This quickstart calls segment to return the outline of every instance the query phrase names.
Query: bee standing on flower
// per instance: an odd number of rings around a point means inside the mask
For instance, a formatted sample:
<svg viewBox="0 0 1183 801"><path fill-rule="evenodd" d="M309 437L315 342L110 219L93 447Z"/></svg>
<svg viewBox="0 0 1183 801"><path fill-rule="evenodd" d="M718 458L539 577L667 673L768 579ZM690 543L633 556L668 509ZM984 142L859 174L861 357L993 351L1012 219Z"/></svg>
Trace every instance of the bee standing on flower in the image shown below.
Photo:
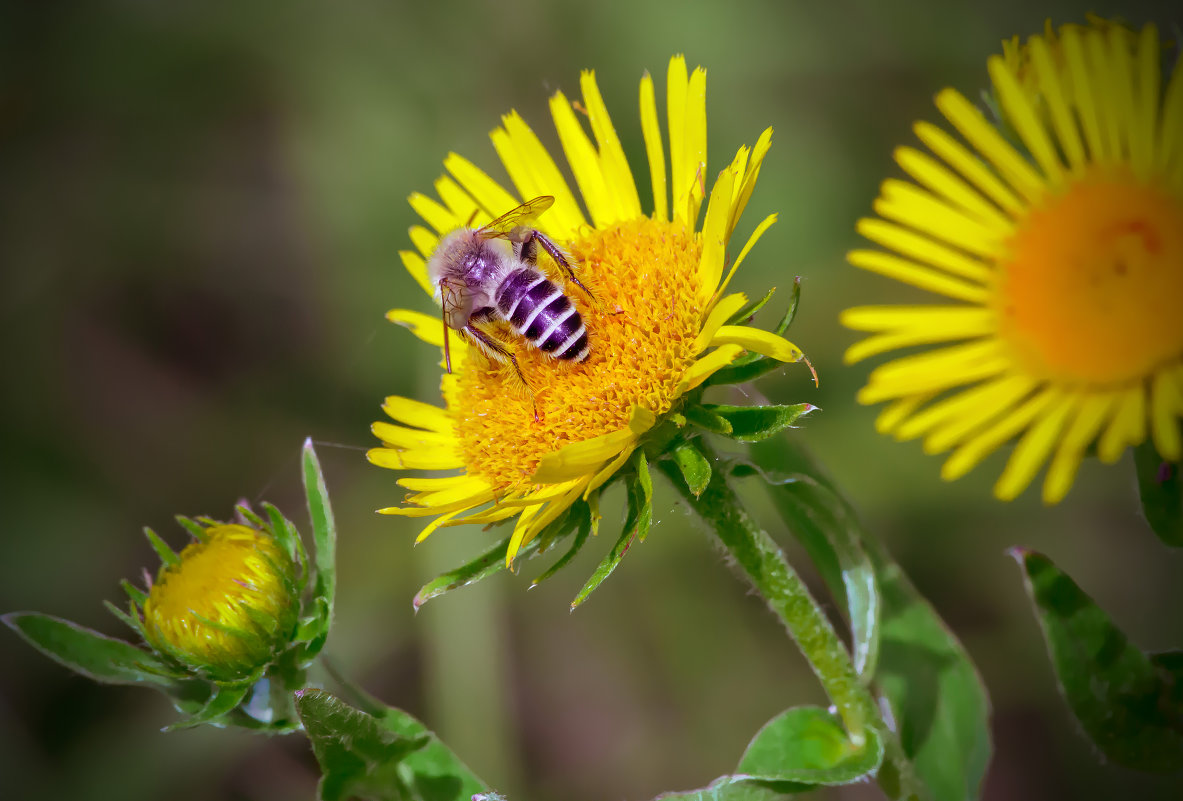
<svg viewBox="0 0 1183 801"><path fill-rule="evenodd" d="M442 310L446 367L452 372L447 331L451 327L480 347L487 355L500 362L510 361L523 384L527 384L512 350L489 329L497 320L507 323L526 343L555 359L580 362L591 353L585 324L570 298L537 268L538 247L546 251L573 283L588 292L575 275L570 259L556 243L528 224L553 205L555 197L543 195L530 200L480 228L461 227L443 238L427 263L427 271Z"/></svg>

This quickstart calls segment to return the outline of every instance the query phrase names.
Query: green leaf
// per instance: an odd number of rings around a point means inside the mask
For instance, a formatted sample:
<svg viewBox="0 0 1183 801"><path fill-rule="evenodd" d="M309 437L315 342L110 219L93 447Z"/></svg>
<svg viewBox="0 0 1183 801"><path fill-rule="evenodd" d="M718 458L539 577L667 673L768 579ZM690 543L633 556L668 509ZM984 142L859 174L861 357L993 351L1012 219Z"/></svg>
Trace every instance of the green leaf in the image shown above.
<svg viewBox="0 0 1183 801"><path fill-rule="evenodd" d="M728 421L710 409L701 405L694 404L687 407L684 411L686 419L693 425L710 432L725 435L731 435L732 427Z"/></svg>
<svg viewBox="0 0 1183 801"><path fill-rule="evenodd" d="M628 510L624 527L620 536L610 551L601 562L571 604L572 611L582 604L590 595L616 568L632 544L634 537L644 539L652 520L652 483L643 451L637 451L637 475L628 482Z"/></svg>
<svg viewBox="0 0 1183 801"><path fill-rule="evenodd" d="M1016 548L1011 552L1023 569L1025 586L1034 604L1064 698L1089 738L1112 761L1137 770L1153 772L1172 772L1183 769L1183 704L1179 699L1177 657L1163 654L1156 661L1134 647L1110 619L1072 580L1043 554Z"/></svg>
<svg viewBox="0 0 1183 801"><path fill-rule="evenodd" d="M401 801L414 798L399 769L402 761L409 755L427 744L428 737L424 735L408 737L384 727L375 717L353 708L326 692L311 689L296 691L295 706L322 772L317 794L324 801L336 801L357 796L374 799Z"/></svg>
<svg viewBox="0 0 1183 801"><path fill-rule="evenodd" d="M402 737L415 740L425 738L426 744L403 759L402 773L415 801L466 801L476 795L488 793L491 788L474 774L440 739L415 718L399 709L385 707L379 719L384 728Z"/></svg>
<svg viewBox="0 0 1183 801"><path fill-rule="evenodd" d="M851 631L854 668L865 681L873 675L877 662L879 646L881 604L877 577L869 555L862 546L860 529L840 498L829 488L802 472L776 477L762 475L777 508L790 531L805 548L833 591L844 604Z"/></svg>
<svg viewBox="0 0 1183 801"><path fill-rule="evenodd" d="M883 760L884 750L882 741L872 728L866 731L867 740L860 747L852 744L839 718L823 709L814 707L800 707L787 710L771 720L756 734L744 754L737 769L738 774L769 781L790 781L806 785L830 785L847 784L875 773Z"/></svg>
<svg viewBox="0 0 1183 801"><path fill-rule="evenodd" d="M1183 547L1183 476L1180 463L1163 460L1152 442L1147 440L1135 449L1135 463L1143 512L1152 529L1165 544L1175 547Z"/></svg>
<svg viewBox="0 0 1183 801"><path fill-rule="evenodd" d="M754 442L766 439L788 428L801 417L819 408L809 403L789 405L745 406L704 404L702 407L708 412L727 421L731 429L729 436L741 442Z"/></svg>
<svg viewBox="0 0 1183 801"><path fill-rule="evenodd" d="M203 724L225 724L224 718L236 709L251 690L252 685L247 683L232 685L216 685L216 690L201 709L191 716L168 726L164 731L169 731L197 726Z"/></svg>
<svg viewBox="0 0 1183 801"><path fill-rule="evenodd" d="M832 491L835 498L841 502L875 571L880 601L879 654L872 680L891 706L900 743L915 772L915 778L926 786L934 801L959 801L977 797L990 756L989 703L984 685L963 647L881 544L862 529L851 507L823 474L820 468L794 437L783 437L754 446L751 453L757 464L770 473L804 473ZM839 571L821 571L836 596L845 589L835 580Z"/></svg>
<svg viewBox="0 0 1183 801"><path fill-rule="evenodd" d="M506 556L511 539L510 535L473 560L441 575L424 585L413 598L413 607L417 610L426 602L453 590L472 584L508 569L506 563ZM514 561L519 562L535 554L538 549L540 541L537 537L521 546Z"/></svg>
<svg viewBox="0 0 1183 801"><path fill-rule="evenodd" d="M324 622L326 633L332 619L334 603L336 578L335 571L336 536L335 523L323 474L310 438L305 441L303 448L303 479L312 526L315 549L314 559L316 570L314 596L324 599L327 612Z"/></svg>
<svg viewBox="0 0 1183 801"><path fill-rule="evenodd" d="M98 682L117 684L149 684L161 688L171 688L172 682L166 675L170 670L158 657L127 642L109 637L66 620L35 612L18 612L5 615L0 619L35 648L58 663L83 676Z"/></svg>
<svg viewBox="0 0 1183 801"><path fill-rule="evenodd" d="M701 495L709 483L712 471L710 463L695 446L692 441L684 440L677 440L669 451L669 457L677 467L691 493L697 497Z"/></svg>
<svg viewBox="0 0 1183 801"><path fill-rule="evenodd" d="M531 588L550 578L569 563L587 542L592 528L591 507L586 503L581 503L579 513L575 538L570 548L550 567L531 582Z"/></svg>

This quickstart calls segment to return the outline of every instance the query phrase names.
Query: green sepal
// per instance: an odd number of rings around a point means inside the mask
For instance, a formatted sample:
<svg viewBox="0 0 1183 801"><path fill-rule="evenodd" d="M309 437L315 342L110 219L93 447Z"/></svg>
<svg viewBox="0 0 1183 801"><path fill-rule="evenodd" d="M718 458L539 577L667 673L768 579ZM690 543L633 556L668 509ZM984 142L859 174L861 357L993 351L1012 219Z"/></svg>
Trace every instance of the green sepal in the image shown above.
<svg viewBox="0 0 1183 801"><path fill-rule="evenodd" d="M300 648L300 656L298 661L305 663L315 657L324 647L329 631L329 610L327 602L323 598L317 597L309 600L310 609L306 609L306 616L300 619L292 643Z"/></svg>
<svg viewBox="0 0 1183 801"><path fill-rule="evenodd" d="M786 781L808 786L848 784L875 773L883 761L884 747L881 739L874 729L864 730L865 741L859 745L852 743L840 719L826 710L815 707L799 707L789 709L769 721L755 736L745 751L736 772L750 778L772 781Z"/></svg>
<svg viewBox="0 0 1183 801"><path fill-rule="evenodd" d="M586 543L592 529L592 516L591 507L586 503L577 504L580 510L576 523L577 527L574 539L569 549L544 572L532 580L530 587L531 589L552 576L568 564L582 548Z"/></svg>
<svg viewBox="0 0 1183 801"><path fill-rule="evenodd" d="M742 357L731 364L715 372L703 383L708 386L739 384L749 382L761 377L766 374L785 367L786 363L769 358L760 356L754 359L747 359Z"/></svg>
<svg viewBox="0 0 1183 801"><path fill-rule="evenodd" d="M680 439L674 442L668 453L668 457L678 469L690 492L696 497L700 496L709 483L712 472L710 463L694 444L691 440Z"/></svg>
<svg viewBox="0 0 1183 801"><path fill-rule="evenodd" d="M790 292L789 302L785 312L775 328L774 333L781 337L787 331L795 319L796 314L798 310L801 291L801 276L795 276L792 288Z"/></svg>
<svg viewBox="0 0 1183 801"><path fill-rule="evenodd" d="M163 566L170 568L180 565L180 556L175 552L149 527L145 527L144 532L151 546L158 556Z"/></svg>
<svg viewBox="0 0 1183 801"><path fill-rule="evenodd" d="M935 801L959 801L978 797L991 751L988 697L983 683L965 649L880 543L863 531L854 512L795 437L787 436L753 446L751 454L761 469L776 474L804 473L831 490L854 526L875 571L880 596L879 653L871 680L890 705L900 743L915 775ZM836 598L844 591L839 569L820 570ZM783 487L772 489L774 497Z"/></svg>
<svg viewBox="0 0 1183 801"><path fill-rule="evenodd" d="M358 796L381 801L407 801L415 797L401 768L405 758L428 745L429 737L426 733L409 737L391 730L373 716L351 707L324 691L309 689L295 692L295 708L311 744L322 773L318 788L318 797L324 801L337 801Z"/></svg>
<svg viewBox="0 0 1183 801"><path fill-rule="evenodd" d="M459 588L470 585L491 576L507 570L506 559L509 545L513 535L507 537L476 558L452 570L442 574L423 586L413 598L413 607L416 611L427 601ZM537 537L521 546L515 559L519 561L536 553L540 543Z"/></svg>
<svg viewBox="0 0 1183 801"><path fill-rule="evenodd" d="M1147 522L1162 542L1173 547L1183 547L1183 476L1180 462L1170 462L1162 459L1152 441L1145 441L1134 450L1134 457L1142 509Z"/></svg>
<svg viewBox="0 0 1183 801"><path fill-rule="evenodd" d="M315 567L315 579L313 595L324 600L326 611L324 619L326 627L331 623L334 605L336 577L335 559L336 553L336 529L325 480L310 437L304 442L302 460L302 473L313 534Z"/></svg>
<svg viewBox="0 0 1183 801"><path fill-rule="evenodd" d="M761 299L747 304L726 321L726 325L742 324L749 320L765 306L770 301L776 290L776 287L771 287Z"/></svg>
<svg viewBox="0 0 1183 801"><path fill-rule="evenodd" d="M696 404L691 404L685 410L685 415L688 422L697 427L710 432L723 435L729 435L733 432L731 425L727 420L716 413L707 406Z"/></svg>
<svg viewBox="0 0 1183 801"><path fill-rule="evenodd" d="M121 580L121 586L133 604L141 606L148 600L148 594L136 587L126 580Z"/></svg>
<svg viewBox="0 0 1183 801"><path fill-rule="evenodd" d="M1050 653L1052 664L1064 698L1091 741L1112 761L1135 770L1168 773L1183 769L1183 707L1177 685L1180 671L1170 669L1176 658L1166 654L1157 662L1129 643L1128 638L1075 582L1041 553L1016 548L1011 551L1023 572L1025 586L1031 598Z"/></svg>
<svg viewBox="0 0 1183 801"><path fill-rule="evenodd" d="M173 684L169 677L172 669L155 655L125 641L112 638L63 619L35 612L17 612L4 615L0 619L37 650L72 671L97 682L128 685L146 684L167 688Z"/></svg>
<svg viewBox="0 0 1183 801"><path fill-rule="evenodd" d="M103 601L104 605L110 613L138 634L142 638L146 641L142 620L139 615L138 608L134 603L129 604L129 611L126 612L114 604L109 601Z"/></svg>
<svg viewBox="0 0 1183 801"><path fill-rule="evenodd" d="M638 450L635 455L636 474L627 480L628 507L625 524L619 538L571 603L572 610L581 605L590 595L617 567L635 538L643 541L652 523L652 481L644 451Z"/></svg>
<svg viewBox="0 0 1183 801"><path fill-rule="evenodd" d="M261 505L268 518L268 523L265 527L270 533L296 569L295 584L297 592L302 593L307 584L309 572L309 562L307 553L298 531L292 522L285 517L275 505L265 502ZM246 507L238 507L241 512Z"/></svg>
<svg viewBox="0 0 1183 801"><path fill-rule="evenodd" d="M236 710L251 690L253 682L230 684L215 684L213 693L205 704L194 715L168 725L163 731L171 731L198 726L203 724L224 725L228 722L224 719Z"/></svg>
<svg viewBox="0 0 1183 801"><path fill-rule="evenodd" d="M773 502L790 532L802 544L829 587L844 605L851 631L853 664L860 677L868 681L875 671L879 648L881 603L878 582L872 562L861 541L861 531L841 500L833 491L803 472L775 476L745 462L732 466L731 475L744 476L750 468L763 480L770 492Z"/></svg>
<svg viewBox="0 0 1183 801"><path fill-rule="evenodd" d="M179 525L183 527L197 542L205 542L207 538L204 526L185 516L181 515L177 515L175 519Z"/></svg>
<svg viewBox="0 0 1183 801"><path fill-rule="evenodd" d="M819 408L809 403L801 403L790 405L741 406L732 405L704 404L701 408L727 422L731 430L727 435L741 442L757 442L768 438L790 427L800 418Z"/></svg>

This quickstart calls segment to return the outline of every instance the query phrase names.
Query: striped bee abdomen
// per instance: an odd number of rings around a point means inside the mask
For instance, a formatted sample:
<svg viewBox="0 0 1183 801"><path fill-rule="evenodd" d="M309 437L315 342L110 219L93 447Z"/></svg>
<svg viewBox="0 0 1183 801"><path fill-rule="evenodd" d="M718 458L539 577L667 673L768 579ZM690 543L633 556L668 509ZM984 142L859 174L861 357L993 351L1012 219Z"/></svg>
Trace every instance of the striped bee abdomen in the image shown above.
<svg viewBox="0 0 1183 801"><path fill-rule="evenodd" d="M521 268L511 272L498 288L495 299L499 315L511 325L514 331L529 341L531 345L557 359L579 361L586 359L590 352L586 327L580 315L564 292L540 272L533 269Z"/></svg>

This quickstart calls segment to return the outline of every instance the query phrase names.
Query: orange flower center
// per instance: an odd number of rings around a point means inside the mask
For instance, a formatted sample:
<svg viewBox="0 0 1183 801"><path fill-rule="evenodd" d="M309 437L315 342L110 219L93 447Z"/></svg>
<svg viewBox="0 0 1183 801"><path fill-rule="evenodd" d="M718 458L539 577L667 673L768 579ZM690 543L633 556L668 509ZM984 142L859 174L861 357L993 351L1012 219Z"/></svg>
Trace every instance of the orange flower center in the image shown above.
<svg viewBox="0 0 1183 801"><path fill-rule="evenodd" d="M1019 360L1033 375L1076 383L1109 384L1139 379L1183 353L1183 202L1165 189L1137 181L1127 168L1095 168L1028 215L1009 243L1010 258L1001 264L998 300L1001 333Z"/></svg>
<svg viewBox="0 0 1183 801"><path fill-rule="evenodd" d="M633 405L643 406L659 415L669 410L676 400L676 384L694 359L693 344L702 323L696 274L702 248L696 236L683 225L641 218L593 231L567 245L579 265L578 275L594 296L594 300L570 283L565 288L588 328L591 356L577 364L555 360L527 345L506 328L501 339L515 344L514 352L530 390L524 388L511 366L498 364L474 352L453 377L445 376L444 391L468 472L485 479L500 490L525 487L543 456L564 446L626 428Z"/></svg>

